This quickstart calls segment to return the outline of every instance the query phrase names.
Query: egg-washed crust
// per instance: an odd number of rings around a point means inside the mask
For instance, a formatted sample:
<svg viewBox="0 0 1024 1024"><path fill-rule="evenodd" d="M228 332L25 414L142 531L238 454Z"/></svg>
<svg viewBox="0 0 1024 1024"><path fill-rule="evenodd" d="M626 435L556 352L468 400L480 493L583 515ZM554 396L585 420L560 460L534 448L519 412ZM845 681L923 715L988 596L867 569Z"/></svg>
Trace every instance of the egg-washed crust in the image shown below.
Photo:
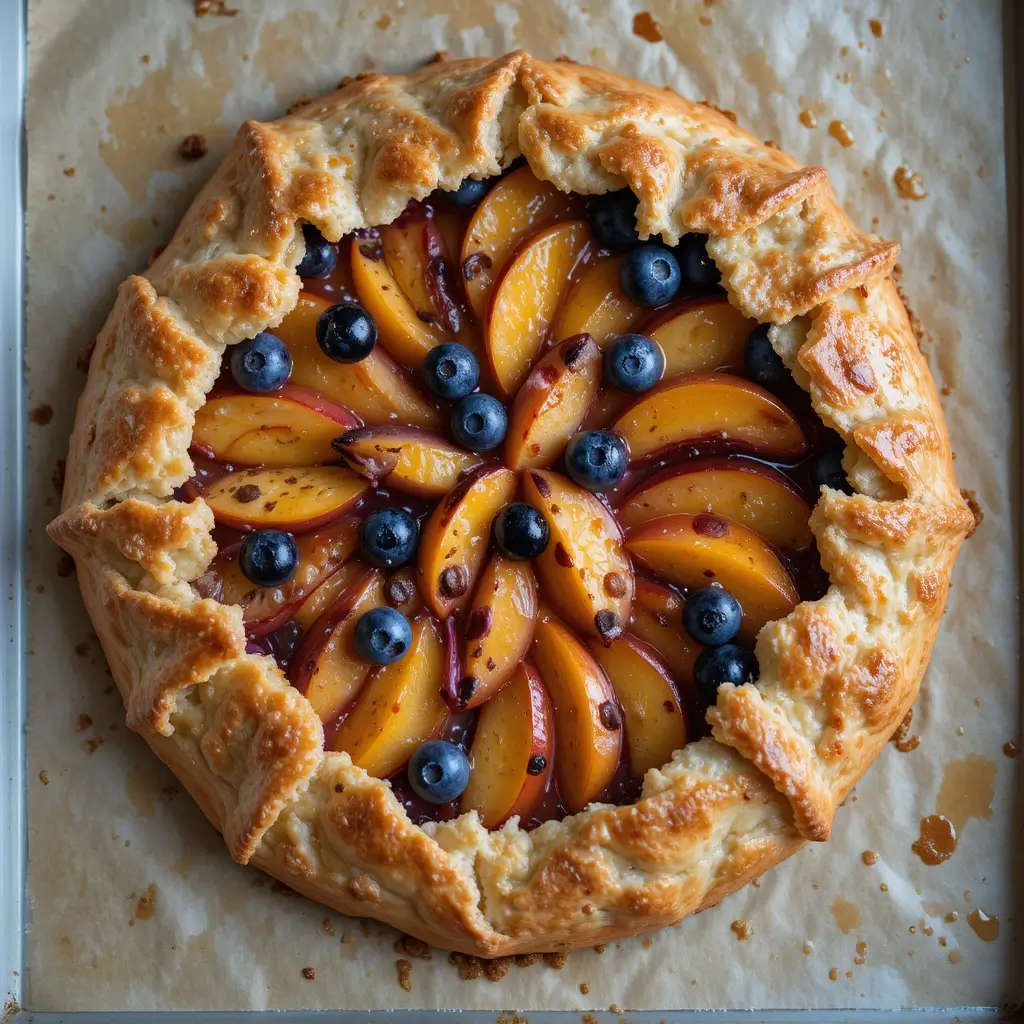
<svg viewBox="0 0 1024 1024"><path fill-rule="evenodd" d="M232 856L345 913L377 918L433 944L486 956L593 944L663 926L716 902L811 840L826 840L834 813L901 721L916 695L942 615L955 554L974 522L956 486L949 440L931 377L890 276L899 247L858 230L836 204L822 168L805 168L775 147L762 144L711 107L600 70L515 54L435 64L406 76L365 75L273 124L248 123L152 268L125 281L96 346L70 445L62 513L48 531L76 559L82 592L126 705L128 722L175 772L224 836ZM629 186L637 195L639 232L674 243L686 231L705 232L731 302L748 316L774 324L769 335L825 423L843 435L853 496L824 489L810 521L832 587L759 633L757 686L723 687L708 717L714 735L679 750L670 765L648 773L637 804L597 807L526 833L513 824L489 833L472 813L444 823L413 826L386 783L368 776L343 753L324 752L321 722L270 658L247 654L240 609L200 598L190 584L213 558L212 515L204 501L180 502L171 493L193 473L188 448L195 415L218 372L225 347L278 324L298 299L303 220L331 239L397 218L409 200L500 172L519 157L561 189L589 195Z"/></svg>

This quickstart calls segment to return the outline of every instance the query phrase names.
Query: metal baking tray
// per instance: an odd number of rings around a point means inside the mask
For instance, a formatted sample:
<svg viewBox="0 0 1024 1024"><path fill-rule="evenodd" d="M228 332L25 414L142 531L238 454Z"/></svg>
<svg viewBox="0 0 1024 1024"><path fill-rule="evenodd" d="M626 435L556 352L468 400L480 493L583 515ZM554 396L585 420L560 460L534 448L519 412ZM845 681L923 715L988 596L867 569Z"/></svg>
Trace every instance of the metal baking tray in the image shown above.
<svg viewBox="0 0 1024 1024"><path fill-rule="evenodd" d="M25 792L25 602L26 530L24 474L25 398L23 382L25 142L23 120L26 79L26 9L22 0L4 0L0 10L0 346L0 437L4 453L0 468L0 579L5 597L0 605L0 680L0 995L2 1024L18 1022L99 1024L185 1020L192 1024L269 1021L320 1022L327 1020L357 1024L391 1020L482 1024L509 1019L515 1007L502 1014L486 1011L333 1011L104 1013L100 1012L36 1012L22 1003L26 946L31 940L31 906L26 895L27 822ZM972 1021L1006 1019L1015 1014L1011 1007L948 1007L893 1010L749 1010L655 1011L623 1014L595 1011L581 1017L596 1024L631 1022L689 1022L805 1024L810 1021L896 1024L944 1020ZM1024 43L1024 13L1014 0L1007 0L1005 8L1007 81L1007 142L1011 216L1018 227L1016 251L1011 256L1012 279L1017 282L1013 326L1017 338L1021 337L1021 266L1019 238L1024 232L1019 199L1019 181L1024 169L1020 157L1018 120L1023 92L1017 54ZM581 1019L579 1012L530 1012L531 1024L563 1024ZM1020 345L1016 378L1020 381Z"/></svg>

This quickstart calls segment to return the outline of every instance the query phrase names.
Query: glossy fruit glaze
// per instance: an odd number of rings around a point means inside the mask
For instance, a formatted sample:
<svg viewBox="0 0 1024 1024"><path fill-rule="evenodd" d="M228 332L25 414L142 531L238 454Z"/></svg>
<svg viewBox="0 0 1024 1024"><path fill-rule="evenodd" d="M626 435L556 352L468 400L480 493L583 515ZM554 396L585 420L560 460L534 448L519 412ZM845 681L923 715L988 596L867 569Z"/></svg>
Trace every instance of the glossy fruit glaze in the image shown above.
<svg viewBox="0 0 1024 1024"><path fill-rule="evenodd" d="M215 513L218 556L194 585L200 595L243 606L250 651L272 656L323 719L327 749L345 750L370 773L389 779L414 821L443 820L475 808L490 828L516 815L527 828L593 803L635 800L645 772L706 731L703 714L720 678L753 678L753 642L760 627L828 587L806 522L824 469L832 469L840 441L815 418L805 395L765 349L765 333L728 304L699 236L689 236L662 261L628 231L629 196L590 199L559 193L521 166L481 186L412 203L394 224L328 244L307 225L308 269L298 307L272 332L291 355L291 378L273 393L254 393L267 374L231 372L230 359L197 419L193 442L194 475L180 496L205 498ZM724 647L693 676L701 649L683 626L687 593L712 585L732 594ZM294 536L294 572L276 587L254 584L242 540L264 529ZM669 302L651 309L630 300L665 293L665 281L645 280L668 260L681 269L682 284ZM653 374L646 341L616 361L604 354L626 333L651 340L657 348ZM391 651L391 664L372 664L373 643ZM425 743L441 739L469 754L468 786L462 752ZM627 381L636 354L647 355L647 368Z"/></svg>

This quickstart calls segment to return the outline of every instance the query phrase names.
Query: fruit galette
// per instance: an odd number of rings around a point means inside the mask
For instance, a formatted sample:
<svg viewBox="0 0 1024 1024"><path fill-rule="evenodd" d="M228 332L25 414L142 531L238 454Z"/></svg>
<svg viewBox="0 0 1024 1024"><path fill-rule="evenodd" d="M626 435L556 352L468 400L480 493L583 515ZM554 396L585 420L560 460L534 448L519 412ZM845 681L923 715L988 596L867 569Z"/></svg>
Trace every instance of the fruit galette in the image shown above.
<svg viewBox="0 0 1024 1024"><path fill-rule="evenodd" d="M943 608L954 556L974 521L959 495L935 389L890 276L899 247L856 230L834 202L824 173L757 141L711 107L594 69L514 55L431 65L409 76L365 75L273 124L250 123L147 275L128 278L98 342L71 443L63 512L49 532L76 557L83 594L135 727L189 788L234 855L343 912L378 918L437 944L485 955L588 944L666 924L715 902L810 840L827 839L833 813L904 716L917 692Z"/></svg>

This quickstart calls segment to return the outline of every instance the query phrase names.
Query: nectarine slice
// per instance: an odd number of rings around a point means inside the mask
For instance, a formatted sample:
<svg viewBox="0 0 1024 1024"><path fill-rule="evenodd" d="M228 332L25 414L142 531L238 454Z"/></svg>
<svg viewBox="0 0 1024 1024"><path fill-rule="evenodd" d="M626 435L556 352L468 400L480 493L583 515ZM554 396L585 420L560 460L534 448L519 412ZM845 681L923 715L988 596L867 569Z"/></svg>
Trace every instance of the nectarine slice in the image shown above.
<svg viewBox="0 0 1024 1024"><path fill-rule="evenodd" d="M335 450L342 455L352 469L375 484L387 481L388 486L404 492L427 498L438 498L448 493L463 474L481 464L479 455L461 449L438 434L413 427L392 426L362 428L347 432L335 440Z"/></svg>
<svg viewBox="0 0 1024 1024"><path fill-rule="evenodd" d="M346 469L334 466L240 470L219 478L205 491L204 496L218 522L241 529L277 529L307 533L334 520L358 502L369 489L368 481Z"/></svg>
<svg viewBox="0 0 1024 1024"><path fill-rule="evenodd" d="M350 706L368 677L372 666L357 653L354 644L355 623L367 611L383 604L382 571L363 566L362 574L352 581L310 628L292 660L289 674L293 686L306 696L323 722L332 722Z"/></svg>
<svg viewBox="0 0 1024 1024"><path fill-rule="evenodd" d="M501 274L511 254L526 237L557 221L579 217L583 210L583 199L579 196L560 192L553 184L538 180L529 167L525 166L507 175L494 185L477 208L468 226L462 247L461 268L469 301L479 323L484 322L494 283Z"/></svg>
<svg viewBox="0 0 1024 1024"><path fill-rule="evenodd" d="M581 333L589 333L598 346L603 348L618 335L633 331L648 310L631 302L624 294L619 283L620 269L624 256L617 254L600 257L583 269L564 301L553 332L554 339L562 340Z"/></svg>
<svg viewBox="0 0 1024 1024"><path fill-rule="evenodd" d="M779 473L758 463L742 459L713 459L688 462L657 474L630 494L618 511L619 522L626 529L662 516L677 513L714 513L733 520L756 532L778 548L801 551L814 541L808 523L810 509L797 490Z"/></svg>
<svg viewBox="0 0 1024 1024"><path fill-rule="evenodd" d="M312 591L299 606L292 617L304 633L327 610L346 588L350 586L369 571L370 567L367 563L354 559L350 559L339 567Z"/></svg>
<svg viewBox="0 0 1024 1024"><path fill-rule="evenodd" d="M472 471L433 511L422 529L417 566L420 591L426 606L442 619L469 601L489 545L492 521L497 512L511 501L516 489L516 476L508 469L490 464Z"/></svg>
<svg viewBox="0 0 1024 1024"><path fill-rule="evenodd" d="M286 385L275 394L259 395L233 391L212 395L196 414L192 443L199 451L220 462L245 466L276 466L309 465L331 461L336 458L330 443L336 435L361 424L350 412L311 390L293 385Z"/></svg>
<svg viewBox="0 0 1024 1024"><path fill-rule="evenodd" d="M444 645L437 621L425 613L412 622L412 642L406 656L373 672L335 736L331 749L348 752L354 764L366 770L372 777L385 778L393 774L405 764L416 748L432 736L446 718L447 711L439 693L444 661Z"/></svg>
<svg viewBox="0 0 1024 1024"><path fill-rule="evenodd" d="M685 713L669 667L652 647L636 637L626 634L606 646L595 639L590 642L590 649L611 683L625 715L627 748L630 756L630 773L633 778L642 779L649 769L662 767L669 762L674 751L682 748L688 742Z"/></svg>
<svg viewBox="0 0 1024 1024"><path fill-rule="evenodd" d="M531 366L547 334L562 297L568 289L571 277L588 250L592 238L586 221L568 221L545 229L525 243L512 257L495 286L485 325L484 344L490 367L499 391L506 397L513 396L528 375Z"/></svg>
<svg viewBox="0 0 1024 1024"><path fill-rule="evenodd" d="M525 499L544 514L550 529L550 541L545 552L534 561L534 567L547 599L558 614L585 635L609 640L620 634L629 622L634 583L632 567L615 520L600 499L559 474L542 470L528 470L523 476Z"/></svg>
<svg viewBox="0 0 1024 1024"><path fill-rule="evenodd" d="M717 583L733 594L742 606L743 616L740 638L751 643L766 623L786 616L801 599L785 567L765 541L747 528L720 516L677 514L656 519L633 528L627 534L626 546L634 557L653 572L676 585L693 589Z"/></svg>
<svg viewBox="0 0 1024 1024"><path fill-rule="evenodd" d="M682 625L683 600L675 591L645 578L637 576L629 631L653 647L669 667L675 680L688 693L693 685L693 665L704 648L692 639Z"/></svg>
<svg viewBox="0 0 1024 1024"><path fill-rule="evenodd" d="M337 363L322 352L316 337L317 320L332 303L319 296L303 292L295 307L273 332L287 345L293 360L291 382L317 391L349 409L370 425L401 423L419 427L437 429L441 426L441 419L434 405L414 387L406 375L379 344L367 357L356 363Z"/></svg>
<svg viewBox="0 0 1024 1024"><path fill-rule="evenodd" d="M630 450L631 460L635 462L677 446L717 440L756 454L782 461L796 460L807 451L806 440L798 422L786 406L764 389L742 379L724 374L704 373L679 377L644 395L622 413L612 428L626 440Z"/></svg>
<svg viewBox="0 0 1024 1024"><path fill-rule="evenodd" d="M474 708L484 703L507 682L528 650L532 639L537 616L537 593L533 572L527 563L514 561L494 553L481 575L465 624L466 644L458 695L465 708Z"/></svg>
<svg viewBox="0 0 1024 1024"><path fill-rule="evenodd" d="M485 827L494 830L514 815L525 821L543 794L554 765L554 726L551 702L536 670L528 661L517 665L511 681L481 709L470 752L471 769L469 782L460 802L461 812L477 810Z"/></svg>
<svg viewBox="0 0 1024 1024"><path fill-rule="evenodd" d="M388 351L401 365L416 369L420 368L427 353L436 345L445 340L445 333L437 327L422 320L407 297L401 291L384 258L383 251L375 241L356 238L352 241L351 256L353 280L361 303L374 319L378 328L380 341Z"/></svg>
<svg viewBox="0 0 1024 1024"><path fill-rule="evenodd" d="M613 691L603 671L583 643L559 619L541 618L537 625L533 647L535 663L551 697L554 711L556 746L556 769L561 797L567 810L575 814L598 797L608 786L618 766L622 741L622 719Z"/></svg>
<svg viewBox="0 0 1024 1024"><path fill-rule="evenodd" d="M741 368L744 364L744 354L747 337L757 326L757 322L747 318L723 297L690 299L658 315L656 320L643 328L643 333L661 346L666 358L665 378L691 372Z"/></svg>
<svg viewBox="0 0 1024 1024"><path fill-rule="evenodd" d="M532 370L516 396L511 410L505 450L505 464L515 471L550 465L563 453L569 441L578 430L597 392L602 372L601 352L589 335L580 335L563 342L544 356Z"/></svg>

